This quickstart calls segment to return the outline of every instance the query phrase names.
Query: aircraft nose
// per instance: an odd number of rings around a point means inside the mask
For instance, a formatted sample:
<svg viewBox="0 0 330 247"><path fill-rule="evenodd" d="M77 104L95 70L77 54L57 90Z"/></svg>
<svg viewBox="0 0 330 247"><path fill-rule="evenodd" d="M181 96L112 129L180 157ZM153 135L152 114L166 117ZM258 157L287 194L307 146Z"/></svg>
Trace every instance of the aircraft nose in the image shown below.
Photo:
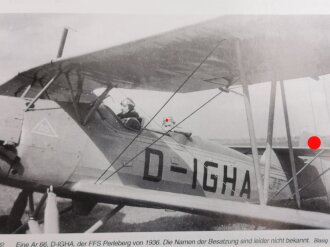
<svg viewBox="0 0 330 247"><path fill-rule="evenodd" d="M10 169L10 164L6 161L0 156L0 175L1 177L5 177L8 176Z"/></svg>
<svg viewBox="0 0 330 247"><path fill-rule="evenodd" d="M16 146L19 144L24 116L25 103L26 103L24 99L14 97L4 96L1 95L0 98L0 176L7 176L11 174L21 173L22 171L19 159L17 155Z"/></svg>
<svg viewBox="0 0 330 247"><path fill-rule="evenodd" d="M4 176L6 177L10 175L11 174L13 175L18 174L22 175L24 170L19 158L14 150L11 150L11 147L7 147L2 145L0 145L0 176Z"/></svg>

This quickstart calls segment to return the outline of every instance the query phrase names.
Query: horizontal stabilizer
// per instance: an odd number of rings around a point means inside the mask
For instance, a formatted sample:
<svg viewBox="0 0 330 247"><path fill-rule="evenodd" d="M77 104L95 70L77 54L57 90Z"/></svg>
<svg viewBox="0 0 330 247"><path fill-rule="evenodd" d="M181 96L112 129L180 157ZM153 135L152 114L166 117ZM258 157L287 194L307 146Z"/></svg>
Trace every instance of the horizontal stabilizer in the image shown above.
<svg viewBox="0 0 330 247"><path fill-rule="evenodd" d="M325 185L319 177L320 173L315 166L311 165L306 167L305 167L303 171L299 174L298 179L298 183L300 188L305 187L300 193L302 198L312 198L326 196L327 192ZM321 148L317 150L313 150L308 148L301 147L297 147L293 149L294 155L297 172L305 166L305 161L301 157L316 157L324 159L330 159L330 148ZM288 147L278 147L274 146L273 150L276 155L276 158L279 162L282 169L286 176L287 180L292 179L292 172L290 164L289 151ZM232 148L242 153L247 154L251 154L251 147L240 147L236 146ZM265 147L258 148L259 155L263 155L265 151ZM293 184L294 183L290 183L290 187L292 192L294 191ZM276 159L272 158L273 166Z"/></svg>
<svg viewBox="0 0 330 247"><path fill-rule="evenodd" d="M293 149L295 156L300 156L313 157L317 155L318 153L322 151L323 152L317 156L321 158L329 158L330 156L330 148L322 148L315 150L310 149L306 147L294 147ZM251 147L247 146L232 146L231 144L230 148L234 149L242 153L247 154L252 154L252 151ZM289 153L289 151L288 147L278 147L276 146L272 148L275 152L276 154L279 153ZM261 155L265 152L266 148L264 147L258 147L259 156L260 155Z"/></svg>

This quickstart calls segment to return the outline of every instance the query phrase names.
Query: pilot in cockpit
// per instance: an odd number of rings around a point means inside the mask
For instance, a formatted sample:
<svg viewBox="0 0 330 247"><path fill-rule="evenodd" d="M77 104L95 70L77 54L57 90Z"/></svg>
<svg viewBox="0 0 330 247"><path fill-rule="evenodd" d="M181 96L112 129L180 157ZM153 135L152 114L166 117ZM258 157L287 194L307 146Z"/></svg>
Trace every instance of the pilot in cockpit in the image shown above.
<svg viewBox="0 0 330 247"><path fill-rule="evenodd" d="M123 123L126 127L136 130L138 130L141 128L141 124L142 120L139 115L135 110L135 104L133 100L129 98L125 98L121 103L121 111L117 116Z"/></svg>

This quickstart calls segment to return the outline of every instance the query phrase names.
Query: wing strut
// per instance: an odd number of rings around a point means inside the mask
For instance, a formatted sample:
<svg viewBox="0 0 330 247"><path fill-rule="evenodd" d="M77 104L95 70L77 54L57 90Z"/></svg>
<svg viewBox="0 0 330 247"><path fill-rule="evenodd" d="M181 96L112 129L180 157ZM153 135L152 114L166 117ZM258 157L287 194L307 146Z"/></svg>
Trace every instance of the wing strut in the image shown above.
<svg viewBox="0 0 330 247"><path fill-rule="evenodd" d="M101 219L98 221L92 226L87 230L86 229L85 233L93 233L97 230L103 225L112 217L121 210L124 206L125 205L120 204L108 213Z"/></svg>
<svg viewBox="0 0 330 247"><path fill-rule="evenodd" d="M26 109L24 110L27 111L28 111L31 106L43 95L46 91L56 80L61 74L63 72L59 71L49 80L49 81L35 97L28 105Z"/></svg>
<svg viewBox="0 0 330 247"><path fill-rule="evenodd" d="M276 88L277 84L276 80L272 80L274 81L271 81L270 98L269 110L268 123L267 137L266 150L265 149L266 155L266 159L264 177L264 194L265 202L267 205L268 199L269 182L272 151L273 134L274 120L274 116L276 97Z"/></svg>
<svg viewBox="0 0 330 247"><path fill-rule="evenodd" d="M83 122L83 126L84 124L85 126L90 118L98 108L103 101L107 96L109 92L113 87L113 86L111 83L98 98L97 98L92 106L92 107L87 114Z"/></svg>
<svg viewBox="0 0 330 247"><path fill-rule="evenodd" d="M241 82L243 87L244 100L247 119L250 138L250 144L251 142L253 160L256 176L257 188L258 190L260 203L264 206L265 202L263 191L263 187L260 169L259 159L256 139L254 127L254 125L252 113L252 108L250 103L250 99L247 81L245 77L245 74L242 63L242 58L240 46L240 42L241 41L237 40L236 45L236 52L237 56L240 75Z"/></svg>
<svg viewBox="0 0 330 247"><path fill-rule="evenodd" d="M69 76L67 72L66 75L65 73L67 83L69 87L71 98L76 116L79 122L79 123L83 123L82 122L79 109L78 104L79 102L76 101L76 97L75 97L71 81Z"/></svg>
<svg viewBox="0 0 330 247"><path fill-rule="evenodd" d="M292 144L290 128L289 122L289 118L288 114L286 98L284 84L282 79L280 82L281 93L282 95L282 101L284 114L286 129L288 146L289 148L289 152L290 162L292 173L294 185L294 191L297 204L298 208L300 208L301 207L299 190L297 176L296 168L295 164L294 155Z"/></svg>
<svg viewBox="0 0 330 247"><path fill-rule="evenodd" d="M63 30L62 37L60 43L59 50L58 48L57 58L61 58L62 57L65 44L68 32L68 28L64 28Z"/></svg>

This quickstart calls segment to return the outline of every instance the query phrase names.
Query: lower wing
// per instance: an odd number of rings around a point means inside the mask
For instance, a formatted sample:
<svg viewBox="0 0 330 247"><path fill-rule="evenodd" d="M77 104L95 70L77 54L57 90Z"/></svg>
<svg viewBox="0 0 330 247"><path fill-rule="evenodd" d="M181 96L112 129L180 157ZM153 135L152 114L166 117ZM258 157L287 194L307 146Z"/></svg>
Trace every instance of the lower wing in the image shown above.
<svg viewBox="0 0 330 247"><path fill-rule="evenodd" d="M197 214L213 216L220 215L229 215L257 219L265 221L283 222L285 223L312 227L317 228L323 228L330 229L330 215L322 213L299 210L247 203L248 202L239 202L195 196L179 194L168 192L150 190L110 184L95 184L89 181L80 181L73 185L72 191L79 194L100 199L104 202L115 203L132 206L137 206L168 209Z"/></svg>

